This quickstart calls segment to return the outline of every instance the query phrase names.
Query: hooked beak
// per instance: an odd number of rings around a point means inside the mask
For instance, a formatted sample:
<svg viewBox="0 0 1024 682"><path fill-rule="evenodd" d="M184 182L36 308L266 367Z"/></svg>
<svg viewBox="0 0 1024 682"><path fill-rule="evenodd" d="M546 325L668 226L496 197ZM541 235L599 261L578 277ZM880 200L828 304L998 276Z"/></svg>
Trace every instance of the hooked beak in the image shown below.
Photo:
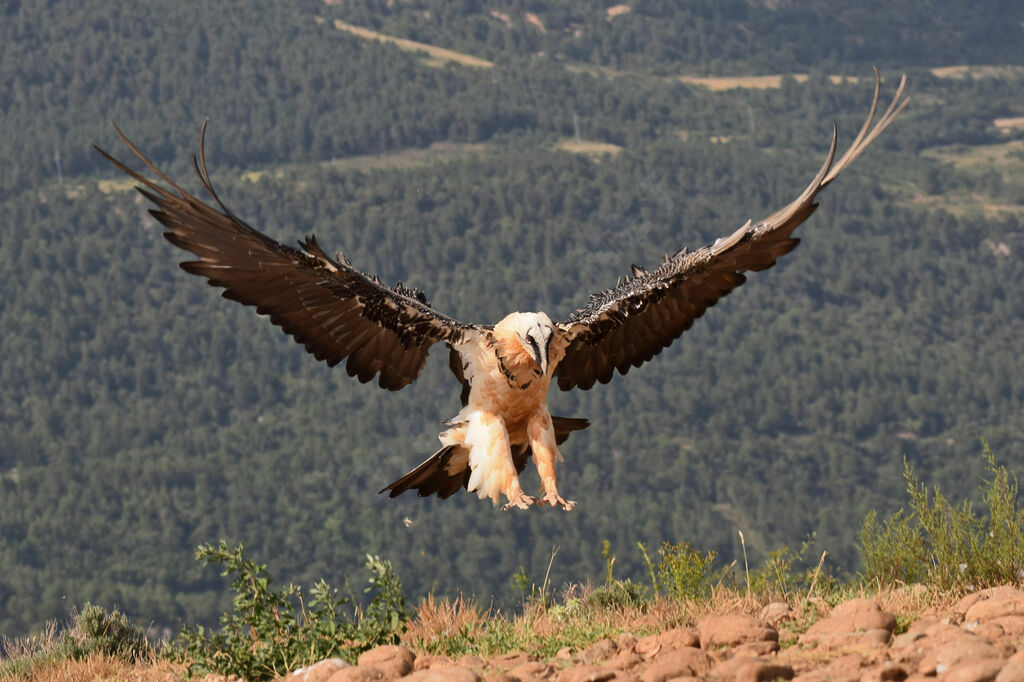
<svg viewBox="0 0 1024 682"><path fill-rule="evenodd" d="M542 347L532 335L527 337L528 343L523 345L537 365L539 369L534 370L535 375L540 376L546 376L548 365L547 347Z"/></svg>

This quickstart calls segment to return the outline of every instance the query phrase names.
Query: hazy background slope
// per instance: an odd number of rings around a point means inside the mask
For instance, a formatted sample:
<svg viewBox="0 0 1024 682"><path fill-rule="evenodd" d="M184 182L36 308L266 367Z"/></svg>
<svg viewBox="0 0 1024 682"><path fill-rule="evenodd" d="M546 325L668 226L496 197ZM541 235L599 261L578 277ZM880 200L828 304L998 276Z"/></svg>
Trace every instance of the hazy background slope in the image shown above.
<svg viewBox="0 0 1024 682"><path fill-rule="evenodd" d="M1024 408L1024 263L1024 75L1018 3L921 2L912 11L854 3L640 3L598 11L592 3L393 3L317 3L5 3L0 27L0 387L0 633L18 635L86 600L120 606L136 619L173 627L180 619L211 623L227 605L221 578L194 565L190 549L204 541L244 542L283 581L344 583L369 551L393 560L412 598L432 590L514 604L510 577L522 566L538 582L556 545L555 582L602 576L601 539L612 541L618 576L641 574L635 543L685 540L732 560L742 528L755 555L814 533L841 570L857 571L854 535L867 509L889 512L902 503L902 457L951 496L970 494L983 466L977 436L987 437L1001 461L1021 470ZM375 492L435 450L440 422L458 410L458 389L438 351L418 383L394 395L317 363L277 329L176 268L183 256L161 238L142 201L90 149L93 142L124 155L107 123L112 118L165 169L193 189L189 162L203 117L211 117L207 152L220 192L239 214L284 241L310 232L367 271L424 288L436 307L465 320L490 322L512 310L546 310L559 320L637 264L654 265L666 251L705 243L789 201L809 180L827 149L831 120L849 142L870 102L871 63L881 67L890 94L901 70L910 72L914 102L900 121L823 197L820 211L799 231L805 242L771 271L755 274L651 364L588 392L551 393L553 411L594 423L563 447L562 489L581 504L573 513L504 514L466 494L448 500L382 499ZM335 21L488 59L492 66L471 66L340 30ZM701 88L677 76L731 76ZM970 71L938 69L965 63L988 66Z"/></svg>

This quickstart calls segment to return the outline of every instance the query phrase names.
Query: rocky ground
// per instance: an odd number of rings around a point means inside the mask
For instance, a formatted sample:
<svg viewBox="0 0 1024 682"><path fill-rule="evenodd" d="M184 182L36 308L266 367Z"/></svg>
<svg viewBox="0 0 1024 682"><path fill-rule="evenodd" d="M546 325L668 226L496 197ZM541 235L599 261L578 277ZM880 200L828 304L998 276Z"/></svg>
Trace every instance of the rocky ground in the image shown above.
<svg viewBox="0 0 1024 682"><path fill-rule="evenodd" d="M808 628L787 603L771 603L756 616L740 613L703 616L693 628L677 628L640 638L628 633L597 642L580 651L562 650L552 660L540 660L526 653L506 654L487 659L469 655L454 661L446 657L416 653L404 646L384 646L363 653L355 667L338 659L330 659L290 674L285 682L342 682L379 680L477 682L569 682L703 680L765 681L778 679L807 681L902 680L942 679L969 682L1024 680L1024 591L1006 585L971 594L948 608L898 626L898 618L871 599L853 599L829 609L823 605L821 616Z"/></svg>

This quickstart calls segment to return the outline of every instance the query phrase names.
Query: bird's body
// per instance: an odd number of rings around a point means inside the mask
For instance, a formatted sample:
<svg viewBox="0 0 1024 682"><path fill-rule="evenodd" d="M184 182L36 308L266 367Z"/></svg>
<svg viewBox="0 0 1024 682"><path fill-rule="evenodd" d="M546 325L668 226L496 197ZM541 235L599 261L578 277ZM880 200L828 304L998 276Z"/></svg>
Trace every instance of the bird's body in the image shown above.
<svg viewBox="0 0 1024 682"><path fill-rule="evenodd" d="M444 470L450 476L466 475L467 467L470 472L465 488L495 502L504 494L511 506L524 507L535 501L522 492L513 455L530 449L542 481L544 502L569 508L573 505L558 496L554 463L559 459L554 423L547 409L547 395L553 373L564 354L564 338L545 313L516 313L507 316L491 329L472 334L462 342L453 346L453 362L460 362L462 376L469 388L462 411L450 421L451 427L439 436L444 448L452 448L452 460ZM405 482L401 479L385 489L397 494L417 485L416 478Z"/></svg>
<svg viewBox="0 0 1024 682"><path fill-rule="evenodd" d="M616 370L623 374L651 359L693 324L708 308L746 280L744 272L766 269L799 243L791 234L817 207L813 199L893 121L905 104L902 82L890 106L873 127L880 83L876 81L874 100L866 122L846 153L835 164L836 132L827 159L804 192L784 208L756 223L750 221L728 236L693 252L683 249L669 256L652 272L633 265L632 274L612 288L591 296L589 303L557 323L544 313L511 313L494 325L465 324L436 311L420 291L400 284L387 287L376 277L357 271L345 257L330 258L310 236L296 248L280 244L245 223L222 204L209 179L201 142L195 171L220 210L197 199L165 176L118 131L130 150L175 191L148 180L101 150L104 156L143 185L138 189L158 207L150 212L167 227L166 238L197 256L198 260L181 263L187 272L204 276L228 298L253 306L329 366L347 360L347 372L365 382L377 377L381 387L396 391L418 378L432 344L443 342L450 348L450 368L462 385L462 408L440 435L442 447L419 466L382 490L394 497L409 490L445 498L464 488L496 503L504 495L507 508L526 508L536 503L571 509L575 503L561 498L557 486L558 446L573 432L589 425L585 419L551 416L546 398L553 379L562 390L608 382ZM518 477L532 457L542 482L542 498L525 495Z"/></svg>

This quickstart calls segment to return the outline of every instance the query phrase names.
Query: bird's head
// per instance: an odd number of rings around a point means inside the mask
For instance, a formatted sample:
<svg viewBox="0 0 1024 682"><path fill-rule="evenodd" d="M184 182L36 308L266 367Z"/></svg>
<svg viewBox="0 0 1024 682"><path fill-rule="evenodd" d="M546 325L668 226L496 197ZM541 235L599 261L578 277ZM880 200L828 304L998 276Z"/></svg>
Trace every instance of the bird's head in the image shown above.
<svg viewBox="0 0 1024 682"><path fill-rule="evenodd" d="M524 350L537 366L534 372L538 377L544 375L548 372L550 346L555 332L554 324L544 312L530 313L515 312L502 319L495 327L495 331L518 339Z"/></svg>

